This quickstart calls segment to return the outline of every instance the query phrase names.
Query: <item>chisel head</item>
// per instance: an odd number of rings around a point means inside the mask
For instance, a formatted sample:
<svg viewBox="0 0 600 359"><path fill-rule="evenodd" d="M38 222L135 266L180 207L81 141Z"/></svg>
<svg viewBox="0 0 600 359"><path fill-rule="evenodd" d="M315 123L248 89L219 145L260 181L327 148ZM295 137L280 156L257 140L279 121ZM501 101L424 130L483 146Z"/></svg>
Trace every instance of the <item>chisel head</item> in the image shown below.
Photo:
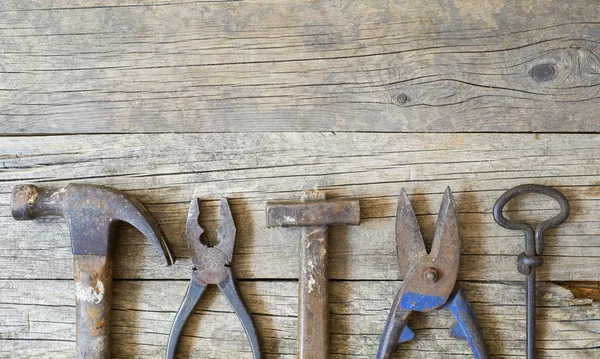
<svg viewBox="0 0 600 359"><path fill-rule="evenodd" d="M313 199L300 202L289 202L285 203L277 202L268 202L266 210L267 227L275 227L280 226L284 227L301 226L317 226L340 225L360 225L360 209L358 200L317 200ZM318 198L319 191L313 197ZM304 197L308 197L307 193Z"/></svg>

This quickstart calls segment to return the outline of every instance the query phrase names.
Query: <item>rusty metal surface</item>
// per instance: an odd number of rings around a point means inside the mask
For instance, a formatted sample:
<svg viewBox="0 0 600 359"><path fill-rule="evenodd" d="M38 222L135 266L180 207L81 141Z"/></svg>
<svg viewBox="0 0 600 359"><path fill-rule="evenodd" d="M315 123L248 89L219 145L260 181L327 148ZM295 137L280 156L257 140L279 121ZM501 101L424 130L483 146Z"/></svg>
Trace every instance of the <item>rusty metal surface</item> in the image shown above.
<svg viewBox="0 0 600 359"><path fill-rule="evenodd" d="M329 348L328 334L329 330L328 287L327 244L327 226L320 226L316 227L302 227L302 234L300 243L299 294L298 316L300 319L298 323L298 358L323 359L328 358Z"/></svg>
<svg viewBox="0 0 600 359"><path fill-rule="evenodd" d="M399 343L412 340L415 336L406 323L412 311L427 312L440 308L450 309L456 322L451 331L451 335L466 340L470 346L475 358L482 359L488 357L482 334L472 311L457 282L460 256L460 241L458 219L450 189L446 188L437 221L431 252L427 253L419 225L405 190L401 190L398 201L396 220L396 240L398 260L401 273L404 279L401 288L396 296L383 330L376 358L381 359L390 358L394 350Z"/></svg>
<svg viewBox="0 0 600 359"><path fill-rule="evenodd" d="M236 231L230 208L226 199L220 199L219 206L220 222L217 232L218 244L212 247L203 244L200 239L204 231L198 222L199 213L199 204L197 199L191 201L186 223L186 238L191 259L195 269L194 273L198 280L204 283L211 284L217 284L223 281L226 277L230 275L229 266L232 260Z"/></svg>
<svg viewBox="0 0 600 359"><path fill-rule="evenodd" d="M101 359L110 357L110 341L109 337L111 300L112 296L111 242L114 232L114 226L117 221L124 221L130 223L144 234L164 257L168 265L172 264L174 259L167 245L162 232L151 214L137 201L129 196L118 191L98 186L70 184L59 190L41 189L32 185L16 185L12 192L11 206L13 217L18 220L29 220L44 216L62 216L68 219L74 257L74 276L76 292L76 354L78 358L96 358Z"/></svg>
<svg viewBox="0 0 600 359"><path fill-rule="evenodd" d="M110 358L110 329L112 285L111 257L91 255L74 255L74 279L76 286L76 323L85 323L85 325L76 325L76 357L83 359L106 359Z"/></svg>
<svg viewBox="0 0 600 359"><path fill-rule="evenodd" d="M11 205L13 217L18 220L28 220L43 216L61 216L66 217L69 223L73 254L109 255L111 245L110 241L112 232L117 221L122 221L131 224L147 237L159 253L163 255L167 265L173 264L174 260L161 230L156 221L143 205L130 196L115 190L98 186L88 185L70 184L58 190L41 189L32 185L17 185L13 190Z"/></svg>
<svg viewBox="0 0 600 359"><path fill-rule="evenodd" d="M302 319L298 323L298 345L297 352L299 358L312 359L327 359L329 351L329 342L328 338L329 326L328 290L327 241L328 231L326 225L302 227L300 245L300 257L298 299L298 317ZM302 202L310 203L320 201L325 201L326 197L324 192L317 191L303 192Z"/></svg>
<svg viewBox="0 0 600 359"><path fill-rule="evenodd" d="M200 212L198 198L191 201L186 223L186 239L193 267L189 286L172 326L167 345L166 359L175 359L179 339L190 316L203 294L208 285L217 285L221 292L234 310L240 321L246 333L254 359L260 359L261 355L258 336L250 314L237 289L230 265L233 258L233 253L235 242L236 229L228 202L224 198L219 201L220 222L217 231L218 244L210 247L201 242L201 237L204 231L198 222Z"/></svg>
<svg viewBox="0 0 600 359"><path fill-rule="evenodd" d="M177 351L179 338L182 336L183 330L196 306L200 300L207 286L207 284L198 281L195 275L194 271L192 271L192 276L183 300L175 317L168 340L166 352L166 359L174 359Z"/></svg>
<svg viewBox="0 0 600 359"><path fill-rule="evenodd" d="M458 219L453 200L449 189L447 187L437 219L435 232L430 253L427 253L419 225L405 190L402 189L398 199L396 230L396 244L398 260L401 272L404 279L403 290L407 292L413 292L437 297L445 303L453 289L457 278L460 255L460 237L458 231ZM440 306L430 306L420 311L429 311L437 308Z"/></svg>
<svg viewBox="0 0 600 359"><path fill-rule="evenodd" d="M359 200L338 200L326 201L324 191L308 191L303 193L301 202L274 203L268 202L266 210L268 227L280 226L284 227L297 226L303 227L300 243L300 248L298 328L298 357L304 359L326 359L329 355L329 329L327 247L327 225L342 224L356 225L360 224L360 211Z"/></svg>
<svg viewBox="0 0 600 359"><path fill-rule="evenodd" d="M517 230L522 230L525 234L525 251L518 255L518 271L522 274L526 275L527 297L527 321L526 325L527 329L527 347L526 351L528 359L535 359L536 355L536 319L535 315L536 299L536 267L543 265L542 255L544 247L544 231L557 226L565 221L568 217L570 213L570 206L568 200L562 193L555 189L550 187L534 184L526 184L512 188L500 196L494 205L493 210L493 216L496 222L501 226L508 229ZM506 218L503 213L503 209L508 202L514 198L525 193L535 193L549 196L558 202L560 206L560 212L555 216L536 225L535 229L529 224L522 222L512 221Z"/></svg>
<svg viewBox="0 0 600 359"><path fill-rule="evenodd" d="M360 225L360 214L359 201L355 200L330 200L328 201L323 201L300 203L275 203L271 202L267 203L266 215L267 217L267 227L275 227L280 226L284 227L301 226L345 225Z"/></svg>

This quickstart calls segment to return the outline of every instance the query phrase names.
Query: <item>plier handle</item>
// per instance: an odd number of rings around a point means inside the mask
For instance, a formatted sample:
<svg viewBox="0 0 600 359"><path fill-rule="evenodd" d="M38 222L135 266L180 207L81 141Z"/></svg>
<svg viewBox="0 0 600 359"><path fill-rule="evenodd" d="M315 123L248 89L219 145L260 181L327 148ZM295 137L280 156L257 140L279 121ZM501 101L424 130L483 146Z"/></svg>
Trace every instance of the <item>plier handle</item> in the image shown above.
<svg viewBox="0 0 600 359"><path fill-rule="evenodd" d="M230 265L232 260L236 231L228 201L224 198L219 201L219 211L221 219L217 232L219 244L213 247L206 246L200 240L203 230L198 222L199 212L198 199L192 200L189 208L186 226L186 238L193 265L191 279L183 301L176 315L168 341L166 358L171 359L175 357L178 341L191 314L208 286L212 284L217 285L220 291L234 310L243 326L249 342L254 359L261 359L260 348L257 333L248 310L237 289Z"/></svg>

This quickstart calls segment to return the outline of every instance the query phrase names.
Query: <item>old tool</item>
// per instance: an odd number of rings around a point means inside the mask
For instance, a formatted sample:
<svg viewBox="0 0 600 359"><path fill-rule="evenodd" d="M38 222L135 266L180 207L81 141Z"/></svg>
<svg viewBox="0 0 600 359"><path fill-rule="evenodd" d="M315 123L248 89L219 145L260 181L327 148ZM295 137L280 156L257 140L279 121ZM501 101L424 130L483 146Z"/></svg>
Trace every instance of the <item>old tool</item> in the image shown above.
<svg viewBox="0 0 600 359"><path fill-rule="evenodd" d="M235 241L236 230L230 208L226 199L220 199L219 206L220 223L217 230L218 244L212 247L207 246L201 242L200 238L204 231L198 222L199 212L198 199L191 200L186 223L186 238L193 266L191 279L183 301L175 318L168 341L166 359L174 359L179 338L187 321L209 284L217 285L221 292L234 310L242 324L248 338L254 359L261 358L258 337L250 315L237 289L230 265L232 260Z"/></svg>
<svg viewBox="0 0 600 359"><path fill-rule="evenodd" d="M325 193L320 191L310 191L303 194L302 203L267 203L266 214L268 227L282 226L284 227L299 226L303 227L300 248L299 301L298 357L304 359L324 359L328 357L329 348L328 331L328 282L327 259L327 225L360 225L360 209L358 200L335 200L325 201Z"/></svg>
<svg viewBox="0 0 600 359"><path fill-rule="evenodd" d="M557 226L565 221L568 217L570 213L570 206L566 197L559 191L550 187L534 184L526 184L512 188L500 196L494 205L493 210L493 216L496 222L501 226L508 229L525 231L525 252L518 254L518 270L521 274L526 275L527 297L527 311L526 324L527 332L526 351L528 359L535 359L536 355L536 316L535 312L536 302L536 267L541 266L543 262L542 254L544 246L544 231ZM502 213L504 206L512 199L524 193L535 193L549 196L558 202L560 207L560 212L554 217L537 224L535 230L529 224L508 220Z"/></svg>
<svg viewBox="0 0 600 359"><path fill-rule="evenodd" d="M28 220L43 216L59 216L66 217L69 223L74 259L74 277L76 292L76 354L78 358L110 358L110 324L112 280L111 238L114 232L116 222L121 221L130 223L149 239L154 246L164 257L169 266L174 260L167 246L162 232L153 217L139 202L127 195L116 190L90 185L70 184L56 191L40 189L32 185L19 185L14 188L11 201L12 216L18 220Z"/></svg>
<svg viewBox="0 0 600 359"><path fill-rule="evenodd" d="M427 253L416 217L405 190L401 190L398 202L396 218L396 235L398 260L404 281L395 299L384 327L376 357L379 359L390 358L397 344L412 340L415 336L407 325L410 314L414 311L427 312L440 308L449 309L456 321L450 331L450 336L466 340L470 346L475 358L481 359L488 358L481 331L478 326L473 312L457 281L460 253L460 240L457 214L450 190L447 188L443 198L430 253Z"/></svg>

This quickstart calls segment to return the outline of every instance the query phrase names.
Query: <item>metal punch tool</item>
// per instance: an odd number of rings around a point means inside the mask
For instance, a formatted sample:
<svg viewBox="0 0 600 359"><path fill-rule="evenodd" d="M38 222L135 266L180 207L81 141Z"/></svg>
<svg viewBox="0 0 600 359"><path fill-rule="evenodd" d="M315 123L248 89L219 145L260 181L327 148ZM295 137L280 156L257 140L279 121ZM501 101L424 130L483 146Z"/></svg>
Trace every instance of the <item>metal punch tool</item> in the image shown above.
<svg viewBox="0 0 600 359"><path fill-rule="evenodd" d="M543 235L545 230L555 227L564 222L568 217L570 213L570 206L566 197L560 192L553 188L541 185L531 184L526 184L512 188L500 196L494 205L493 210L493 216L496 222L501 226L508 229L525 231L525 252L518 254L518 270L521 274L526 275L527 297L527 311L526 324L527 336L526 343L527 359L535 359L536 355L536 316L535 312L536 302L536 267L541 266L543 262L542 254L544 246ZM535 193L549 196L558 202L560 207L560 212L554 217L540 223L534 228L528 224L521 222L516 222L506 219L502 212L506 204L512 199L524 193Z"/></svg>
<svg viewBox="0 0 600 359"><path fill-rule="evenodd" d="M226 199L221 199L219 205L220 222L217 232L219 244L213 247L206 246L200 240L203 230L198 223L199 211L198 199L191 201L186 224L186 237L193 265L191 279L184 299L175 318L168 341L166 358L171 359L175 357L178 340L190 315L199 301L208 285L212 284L217 285L221 292L234 310L242 324L248 338L254 359L261 359L258 336L250 315L236 287L230 264L232 260L236 231L230 208Z"/></svg>
<svg viewBox="0 0 600 359"><path fill-rule="evenodd" d="M403 188L399 196L396 219L396 235L398 260L404 281L395 299L384 327L376 357L378 359L390 358L396 346L400 343L412 340L415 335L407 324L412 311L427 312L437 309L449 309L457 322L450 328L450 336L467 341L476 359L488 359L488 355L480 328L477 323L473 312L457 281L460 255L460 241L457 214L450 190L446 188L437 221L435 233L430 254L427 253L418 222L405 190Z"/></svg>

